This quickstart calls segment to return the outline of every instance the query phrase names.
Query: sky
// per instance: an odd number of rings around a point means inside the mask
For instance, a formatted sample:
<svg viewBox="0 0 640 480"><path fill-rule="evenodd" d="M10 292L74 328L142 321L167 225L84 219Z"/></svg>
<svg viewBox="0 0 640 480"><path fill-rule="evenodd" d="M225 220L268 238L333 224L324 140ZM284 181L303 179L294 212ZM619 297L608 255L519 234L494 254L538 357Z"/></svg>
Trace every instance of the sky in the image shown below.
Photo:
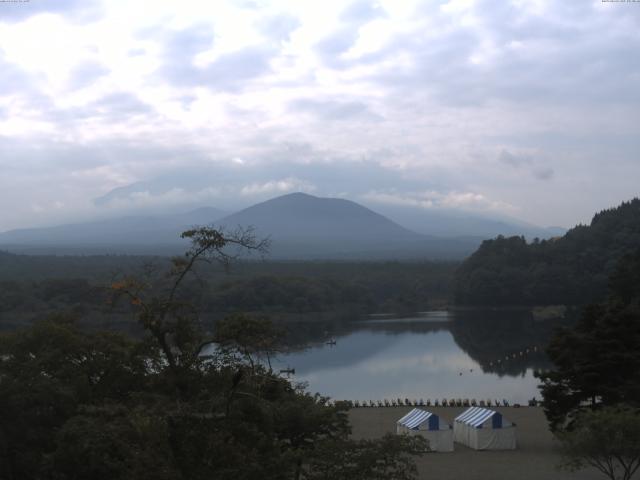
<svg viewBox="0 0 640 480"><path fill-rule="evenodd" d="M589 0L312 1L292 0L166 1L32 0L0 3L0 230L144 212L178 211L203 204L231 211L291 191L351 199L373 207L392 204L424 209L458 209L490 215L506 215L541 225L569 226L589 221L593 213L640 195L640 2Z"/></svg>

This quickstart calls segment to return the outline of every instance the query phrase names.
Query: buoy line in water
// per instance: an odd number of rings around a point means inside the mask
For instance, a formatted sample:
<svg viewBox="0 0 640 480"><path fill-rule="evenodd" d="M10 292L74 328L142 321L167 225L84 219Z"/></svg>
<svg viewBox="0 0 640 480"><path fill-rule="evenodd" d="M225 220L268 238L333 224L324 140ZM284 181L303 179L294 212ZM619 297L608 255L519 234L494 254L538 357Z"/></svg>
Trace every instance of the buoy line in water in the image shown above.
<svg viewBox="0 0 640 480"><path fill-rule="evenodd" d="M370 408L393 407L409 406L420 407L484 407L507 407L512 406L516 408L522 406L517 403L511 404L508 400L504 399L501 401L497 399L483 399L479 400L466 398L436 399L432 402L431 399L423 400L422 398L418 400L405 398L389 399L379 400L330 400L326 403L330 405L336 405L341 403L345 403L351 408ZM528 401L528 406L538 406L540 402L534 398Z"/></svg>

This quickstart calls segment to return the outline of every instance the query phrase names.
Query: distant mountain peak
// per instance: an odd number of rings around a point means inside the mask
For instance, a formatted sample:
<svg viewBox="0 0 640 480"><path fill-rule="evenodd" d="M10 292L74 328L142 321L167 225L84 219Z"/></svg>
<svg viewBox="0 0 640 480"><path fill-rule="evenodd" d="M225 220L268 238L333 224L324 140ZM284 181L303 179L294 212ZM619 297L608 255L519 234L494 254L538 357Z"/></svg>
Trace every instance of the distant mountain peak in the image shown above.
<svg viewBox="0 0 640 480"><path fill-rule="evenodd" d="M203 207L184 213L151 217L123 218L24 231L14 231L0 234L0 244L19 248L51 246L65 248L89 246L109 253L117 247L122 251L134 247L137 252L165 246L180 249L184 247L184 242L180 241L179 234L194 225L212 224L224 227L254 227L257 237L270 237L272 241L271 257L293 259L372 259L459 258L471 252L479 244L479 239L442 239L419 234L396 223L387 217L353 201L341 198L324 198L301 192L292 192L254 205L231 215L224 216L221 211L211 207Z"/></svg>

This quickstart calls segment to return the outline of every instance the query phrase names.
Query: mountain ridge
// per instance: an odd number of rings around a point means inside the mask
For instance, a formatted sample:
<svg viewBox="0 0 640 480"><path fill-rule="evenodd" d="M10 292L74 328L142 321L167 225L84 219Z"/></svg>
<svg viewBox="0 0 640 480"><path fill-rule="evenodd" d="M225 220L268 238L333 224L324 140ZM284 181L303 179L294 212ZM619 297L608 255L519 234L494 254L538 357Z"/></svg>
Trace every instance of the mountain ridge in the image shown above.
<svg viewBox="0 0 640 480"><path fill-rule="evenodd" d="M304 260L319 259L459 259L470 253L480 242L482 238L468 237L444 239L420 234L399 225L381 214L350 200L335 198L324 198L297 192L269 199L229 215L218 215L219 209L201 208L181 215L159 216L135 216L35 229L14 230L0 234L0 247L19 253L122 253L177 254L185 249L188 243L178 237L181 231L198 224L213 224L219 227L253 226L257 236L272 238L271 258Z"/></svg>

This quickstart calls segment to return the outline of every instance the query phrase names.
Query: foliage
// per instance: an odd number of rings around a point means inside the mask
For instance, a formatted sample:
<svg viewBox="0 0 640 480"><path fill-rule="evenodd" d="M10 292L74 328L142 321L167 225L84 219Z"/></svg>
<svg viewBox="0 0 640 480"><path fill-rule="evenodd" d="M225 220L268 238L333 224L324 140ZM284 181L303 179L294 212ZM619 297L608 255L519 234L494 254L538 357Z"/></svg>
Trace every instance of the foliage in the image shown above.
<svg viewBox="0 0 640 480"><path fill-rule="evenodd" d="M63 317L51 318L32 327L0 336L0 480L151 479L201 480L286 479L316 478L323 462L335 466L336 478L347 478L343 472L356 470L368 478L399 478L412 478L415 471L409 455L419 450L398 437L368 442L350 441L345 404L330 405L325 397L310 394L275 374L260 360L278 347L278 333L267 320L237 315L223 321L211 336L200 326L198 313L181 287L194 275L196 266L203 260L227 263L235 255L227 250L228 245L257 250L265 245L245 233L227 235L198 228L186 234L194 243L185 257L175 258L167 275L144 278L125 276L112 284L115 297L126 299L147 335L138 341L116 333L93 333L80 329L74 319ZM220 348L210 349L213 340L220 341ZM383 457L383 467L371 460ZM354 453L343 462L345 451Z"/></svg>
<svg viewBox="0 0 640 480"><path fill-rule="evenodd" d="M572 422L581 410L606 405L627 404L640 407L640 308L640 283L637 275L640 270L640 250L634 254L623 258L612 278L610 298L606 303L588 307L575 327L558 330L547 351L556 368L540 376L543 382L541 389L544 398L543 405L552 430L572 429Z"/></svg>
<svg viewBox="0 0 640 480"><path fill-rule="evenodd" d="M636 198L615 208L597 213L589 226L580 225L570 230L563 237L529 243L522 237L507 238L500 236L493 240L487 240L461 265L456 274L454 289L456 303L468 305L543 305L560 304L583 305L603 299L606 294L607 280L619 259L640 247L640 199Z"/></svg>
<svg viewBox="0 0 640 480"><path fill-rule="evenodd" d="M408 480L413 479L418 472L411 456L421 454L427 450L427 441L421 436L395 436L387 433L380 441L363 440L355 441L324 441L319 444L309 470L303 478L310 480L385 480L389 479Z"/></svg>
<svg viewBox="0 0 640 480"><path fill-rule="evenodd" d="M320 313L348 313L352 316L372 312L414 312L442 306L448 301L451 281L456 264L450 263L410 262L301 262L241 261L226 275L217 265L199 261L197 276L190 276L181 283L180 298L202 313L203 322L239 311L273 315L284 314L288 317L300 317ZM124 303L109 305L111 292L105 285L124 281L128 277L155 286L166 284L165 272L174 267L170 259L117 256L109 257L34 257L5 255L10 258L17 257L14 264L4 262L0 255L0 329L10 329L61 311L70 312L91 328L111 328L136 333L129 311Z"/></svg>
<svg viewBox="0 0 640 480"><path fill-rule="evenodd" d="M626 407L605 407L597 410L584 412L580 414L573 429L558 436L562 444L565 462L564 467L573 471L589 466L594 467L612 480L629 480L640 466L640 410Z"/></svg>

